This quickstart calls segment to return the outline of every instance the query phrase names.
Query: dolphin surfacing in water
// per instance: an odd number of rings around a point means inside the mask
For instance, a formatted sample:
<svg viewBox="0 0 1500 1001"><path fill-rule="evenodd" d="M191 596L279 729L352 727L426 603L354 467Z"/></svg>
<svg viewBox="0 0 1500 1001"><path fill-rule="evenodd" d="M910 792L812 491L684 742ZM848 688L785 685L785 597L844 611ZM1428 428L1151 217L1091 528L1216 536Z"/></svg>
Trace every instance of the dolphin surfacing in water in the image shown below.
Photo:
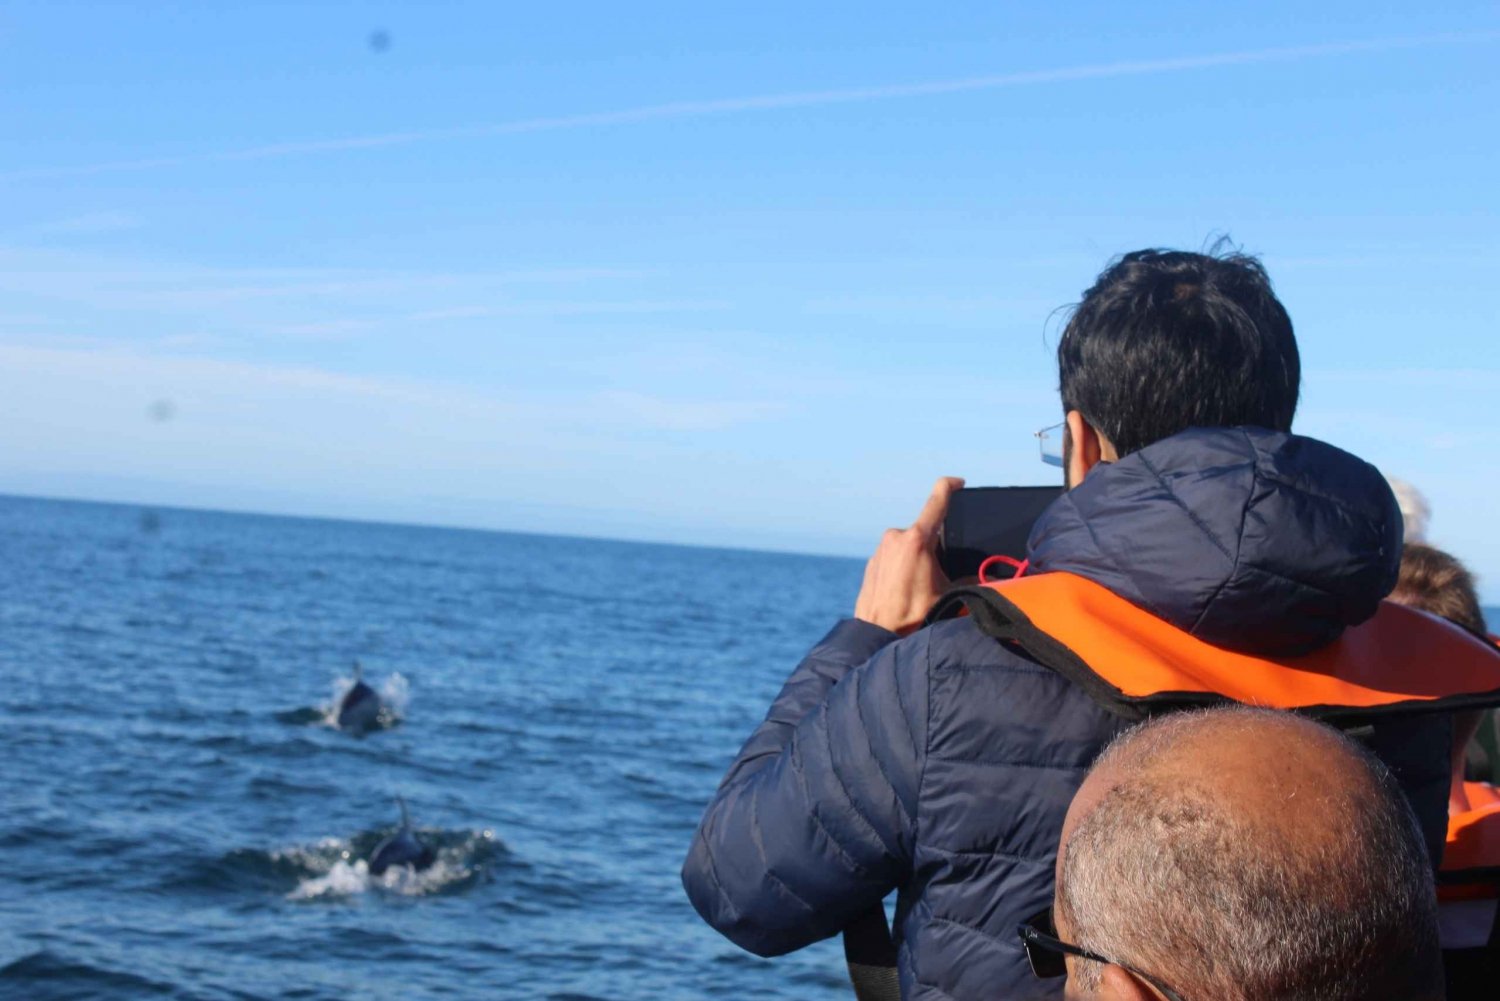
<svg viewBox="0 0 1500 1001"><path fill-rule="evenodd" d="M377 692L363 681L362 666L356 661L354 666L355 682L340 701L336 719L338 729L361 734L379 727L383 704Z"/></svg>
<svg viewBox="0 0 1500 1001"><path fill-rule="evenodd" d="M401 823L398 830L377 844L368 861L368 870L371 875L379 876L392 867L404 865L409 866L417 873L431 866L436 859L436 852L432 847L422 842L413 831L404 799L397 797L401 813Z"/></svg>

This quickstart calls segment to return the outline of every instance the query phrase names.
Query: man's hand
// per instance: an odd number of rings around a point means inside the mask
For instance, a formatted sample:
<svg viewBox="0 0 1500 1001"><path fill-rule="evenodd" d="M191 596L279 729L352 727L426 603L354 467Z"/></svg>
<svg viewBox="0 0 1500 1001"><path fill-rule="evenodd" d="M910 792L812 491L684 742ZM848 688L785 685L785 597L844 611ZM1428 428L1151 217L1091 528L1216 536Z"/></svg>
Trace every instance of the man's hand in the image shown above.
<svg viewBox="0 0 1500 1001"><path fill-rule="evenodd" d="M917 628L949 583L937 562L936 551L939 530L946 515L950 495L964 486L964 480L954 477L944 477L939 479L918 517L908 529L887 529L876 551L867 564L861 589L856 602L855 617L903 635Z"/></svg>

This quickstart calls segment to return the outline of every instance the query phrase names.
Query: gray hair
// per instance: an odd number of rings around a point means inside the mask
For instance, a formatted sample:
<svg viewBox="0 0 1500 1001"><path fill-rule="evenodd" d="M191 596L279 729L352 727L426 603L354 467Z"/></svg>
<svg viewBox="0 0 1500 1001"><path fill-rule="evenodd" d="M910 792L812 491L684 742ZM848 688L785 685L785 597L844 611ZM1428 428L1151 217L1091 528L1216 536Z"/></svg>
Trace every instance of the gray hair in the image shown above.
<svg viewBox="0 0 1500 1001"><path fill-rule="evenodd" d="M1387 480L1394 494L1403 517L1404 529L1404 540L1409 543L1424 543L1431 514L1430 506L1424 495L1414 486L1399 478L1387 476Z"/></svg>
<svg viewBox="0 0 1500 1001"><path fill-rule="evenodd" d="M1335 830L1330 838L1278 837L1276 817L1267 822L1227 801L1211 775L1156 777L1148 765L1190 730L1225 732L1280 716L1286 726L1299 721L1270 711L1235 708L1176 714L1130 730L1111 745L1095 766L1114 764L1124 777L1080 822L1066 844L1058 903L1079 946L1162 979L1187 999L1346 1001L1402 1001L1441 996L1442 977L1433 878L1416 819L1384 767L1361 747L1330 730L1328 735L1365 764L1367 787L1335 790L1311 808ZM1083 961L1077 971L1085 988L1097 987L1101 966Z"/></svg>

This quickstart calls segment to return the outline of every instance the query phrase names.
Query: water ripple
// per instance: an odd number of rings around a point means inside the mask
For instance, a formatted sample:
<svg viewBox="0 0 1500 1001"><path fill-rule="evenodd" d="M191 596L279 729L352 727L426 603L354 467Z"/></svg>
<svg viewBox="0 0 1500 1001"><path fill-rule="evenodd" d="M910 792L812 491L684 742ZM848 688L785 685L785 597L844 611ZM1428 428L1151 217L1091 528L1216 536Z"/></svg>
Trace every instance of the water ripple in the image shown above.
<svg viewBox="0 0 1500 1001"><path fill-rule="evenodd" d="M747 997L844 1001L842 956L830 943L770 963L741 953L700 923L676 877L688 839L723 770L798 657L848 605L861 567L849 561L484 533L158 510L148 534L135 508L0 498L0 755L0 845L15 892L0 898L0 996L35 998L327 999L512 997L570 999ZM399 724L356 738L329 725L354 659L395 706ZM439 857L430 870L369 875L368 855L394 827L398 794ZM399 676L404 699L384 685Z"/></svg>

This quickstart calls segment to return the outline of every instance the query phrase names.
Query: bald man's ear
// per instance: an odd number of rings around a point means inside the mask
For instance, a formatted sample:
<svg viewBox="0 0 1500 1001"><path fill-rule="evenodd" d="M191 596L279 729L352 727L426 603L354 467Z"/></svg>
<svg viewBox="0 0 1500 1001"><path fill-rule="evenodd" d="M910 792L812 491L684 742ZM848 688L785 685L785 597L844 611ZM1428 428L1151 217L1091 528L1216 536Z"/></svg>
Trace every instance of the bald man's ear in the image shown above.
<svg viewBox="0 0 1500 1001"><path fill-rule="evenodd" d="M1111 964L1103 965L1098 997L1112 1001L1159 1001L1160 995L1149 986L1121 967Z"/></svg>

